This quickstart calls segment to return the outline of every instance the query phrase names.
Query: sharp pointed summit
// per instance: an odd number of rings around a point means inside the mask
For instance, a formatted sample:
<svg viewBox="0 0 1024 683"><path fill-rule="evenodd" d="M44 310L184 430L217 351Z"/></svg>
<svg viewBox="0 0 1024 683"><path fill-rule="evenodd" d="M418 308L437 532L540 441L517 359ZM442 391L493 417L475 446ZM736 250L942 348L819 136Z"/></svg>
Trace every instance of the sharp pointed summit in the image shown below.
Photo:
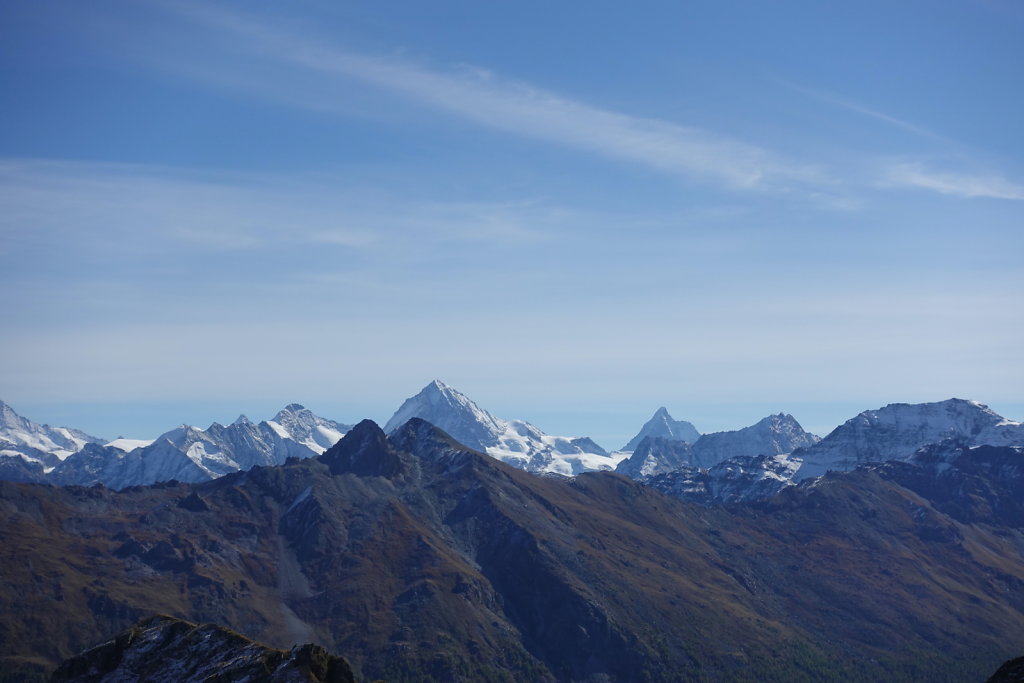
<svg viewBox="0 0 1024 683"><path fill-rule="evenodd" d="M677 441L683 441L691 444L696 442L700 435L697 429L689 422L681 420L674 420L664 406L659 408L649 420L643 426L636 436L620 450L624 452L632 452L636 450L645 437L653 437Z"/></svg>
<svg viewBox="0 0 1024 683"><path fill-rule="evenodd" d="M521 469L536 472L549 472L568 475L590 470L613 469L618 460L588 438L550 436L525 421L498 418L455 389L436 379L403 403L383 428L390 435L412 418L419 418L436 426L465 446L485 453Z"/></svg>
<svg viewBox="0 0 1024 683"><path fill-rule="evenodd" d="M472 400L439 380L435 379L424 387L419 393L404 402L384 427L385 432L392 433L413 417L418 417L440 428L464 445L482 451L497 444L500 436L506 429L502 421L480 407Z"/></svg>

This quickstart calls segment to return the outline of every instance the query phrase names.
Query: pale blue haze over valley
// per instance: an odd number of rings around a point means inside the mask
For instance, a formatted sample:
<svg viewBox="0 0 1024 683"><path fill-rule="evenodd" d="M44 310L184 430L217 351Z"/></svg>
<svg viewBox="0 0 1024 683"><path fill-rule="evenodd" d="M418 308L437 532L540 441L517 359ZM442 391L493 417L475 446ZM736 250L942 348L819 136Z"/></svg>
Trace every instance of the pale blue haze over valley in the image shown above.
<svg viewBox="0 0 1024 683"><path fill-rule="evenodd" d="M335 421L386 420L402 401L437 376L501 417L525 419L551 434L588 435L607 448L620 447L661 404L703 432L739 428L782 410L821 435L865 408L959 397L980 400L1010 419L1024 418L1024 126L1024 4L1012 0L829 3L807 2L223 2L67 0L0 4L0 281L5 293L0 398L34 421L73 426L104 437L152 438L179 423L231 422L240 411L261 420L294 400Z"/></svg>

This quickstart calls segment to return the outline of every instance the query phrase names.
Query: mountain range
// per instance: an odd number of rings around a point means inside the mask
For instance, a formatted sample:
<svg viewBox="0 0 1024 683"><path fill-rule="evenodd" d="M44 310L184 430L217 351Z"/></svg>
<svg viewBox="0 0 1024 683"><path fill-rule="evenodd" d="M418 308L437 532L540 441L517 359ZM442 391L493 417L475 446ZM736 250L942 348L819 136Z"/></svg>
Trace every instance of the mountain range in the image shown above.
<svg viewBox="0 0 1024 683"><path fill-rule="evenodd" d="M62 485L91 485L97 483L116 489L171 480L190 482L204 481L259 465L283 464L290 457L306 458L322 453L339 440L350 427L315 415L300 404L289 404L270 420L255 424L242 415L227 427L215 422L205 429L184 425L163 434L152 442L119 439L108 443L75 430L38 425L16 414L9 406L2 405L4 420L0 441L11 445L0 454L0 478L16 481L45 481ZM65 436L67 446L77 446L77 450L62 446L54 437Z"/></svg>
<svg viewBox="0 0 1024 683"><path fill-rule="evenodd" d="M747 429L702 436L695 444L663 439L650 439L619 465L617 470L671 495L704 505L768 497L785 488L829 472L851 471L862 465L891 461L909 461L919 449L948 440L965 445L1024 446L1024 425L1000 416L979 402L953 398L941 402L917 404L891 404L876 410L864 411L820 439L803 431L790 415L772 416ZM701 447L705 443L723 446L722 450Z"/></svg>
<svg viewBox="0 0 1024 683"><path fill-rule="evenodd" d="M795 483L831 471L848 471L863 463L909 459L918 448L953 437L971 445L1024 445L1024 425L998 415L980 403L959 399L919 404L893 404L858 414L822 439L805 431L790 414L771 415L744 429L701 435L691 423L673 419L664 407L660 407L623 450L609 453L589 438L550 436L525 421L498 418L452 387L435 380L402 404L383 428L391 434L414 416L438 426L462 444L529 472L567 476L598 470L613 470L693 501L708 503L765 497ZM0 403L0 479L86 485L98 483L117 489L169 480L200 482L259 465L281 464L291 457L308 458L325 451L351 427L320 417L298 404L288 405L270 420L255 424L242 415L228 427L215 423L204 429L183 425L148 443L120 439L108 443L77 430L39 425L16 414L8 405Z"/></svg>
<svg viewBox="0 0 1024 683"><path fill-rule="evenodd" d="M779 414L768 416L755 424L742 429L701 435L692 443L679 439L649 435L643 437L634 451L629 457L618 464L616 471L634 478L639 478L673 471L685 467L706 469L732 458L784 454L790 453L799 448L814 445L820 438L805 431L791 415Z"/></svg>
<svg viewBox="0 0 1024 683"><path fill-rule="evenodd" d="M117 635L153 613L220 625L285 652L297 643L315 642L346 656L358 678L394 681L650 681L979 680L1024 649L1024 448L941 442L903 460L832 473L788 487L762 500L704 507L675 498L613 472L589 472L570 477L535 476L465 446L430 423L414 417L387 433L370 421L360 422L324 454L190 484L173 482L115 492L101 487L49 486L0 482L0 668L52 667L95 643L99 634Z"/></svg>
<svg viewBox="0 0 1024 683"><path fill-rule="evenodd" d="M1024 445L1024 424L1004 418L981 403L955 398L940 402L916 404L895 403L876 410L867 410L845 422L816 444L795 450L793 455L803 461L798 473L799 480L817 476L827 471L849 471L866 462L878 462L909 459L918 449L953 437L971 445Z"/></svg>

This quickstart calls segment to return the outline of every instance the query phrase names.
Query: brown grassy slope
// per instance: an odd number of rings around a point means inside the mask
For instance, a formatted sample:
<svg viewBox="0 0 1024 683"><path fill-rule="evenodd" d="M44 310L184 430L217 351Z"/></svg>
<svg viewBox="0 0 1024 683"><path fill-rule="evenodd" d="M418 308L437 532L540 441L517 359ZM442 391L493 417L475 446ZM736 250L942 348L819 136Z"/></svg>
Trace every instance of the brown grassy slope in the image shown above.
<svg viewBox="0 0 1024 683"><path fill-rule="evenodd" d="M323 458L234 475L199 486L170 485L124 491L0 484L0 656L54 663L155 611L225 625L276 648L314 641L349 657L360 678L399 680L694 680L963 679L982 678L1024 647L1024 571L1019 528L958 522L934 509L927 499L872 472L833 478L809 490L790 491L766 504L707 509L681 503L614 474L589 474L569 480L538 478L462 448L423 422L386 441L375 425L362 425Z"/></svg>

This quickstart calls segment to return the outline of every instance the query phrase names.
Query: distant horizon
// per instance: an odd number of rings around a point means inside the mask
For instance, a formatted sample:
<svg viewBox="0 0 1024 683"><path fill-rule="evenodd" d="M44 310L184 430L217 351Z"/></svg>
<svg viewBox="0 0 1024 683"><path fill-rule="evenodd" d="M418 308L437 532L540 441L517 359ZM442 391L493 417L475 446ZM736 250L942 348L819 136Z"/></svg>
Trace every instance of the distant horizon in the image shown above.
<svg viewBox="0 0 1024 683"><path fill-rule="evenodd" d="M330 412L330 401L309 403L299 400L290 400L268 409L262 407L272 404L266 401L241 401L237 404L253 406L252 410L237 410L229 417L233 402L194 402L121 405L84 404L28 405L31 409L48 415L73 417L80 414L83 419L78 422L45 419L0 395L0 399L23 417L40 424L78 429L98 438L113 440L118 438L151 440L182 425L207 429L213 422L229 425L242 415L256 422L272 419L279 411L292 404L300 404L317 415L344 424L354 424L369 418L382 427L405 399L419 392L422 387L397 399L389 410L362 415L338 415ZM949 396L925 401L890 401L843 411L852 402L817 404L819 415L844 414L833 426L822 429L807 421L796 410L778 409L758 413L758 405L749 405L737 413L736 409L716 411L713 404L688 404L698 417L673 409L672 405L664 405L673 419L691 422L701 434L735 430L749 426L770 415L783 413L792 415L806 431L823 437L840 425L864 411L878 409L893 403L933 403L955 398L978 401L1008 420L1024 421L1024 404L1006 404L1009 409L1016 407L1017 412L1005 412L998 406L975 397ZM550 435L591 438L609 452L617 450L627 443L662 405L653 406L645 416L638 418L636 409L617 413L606 411L598 415L586 411L544 412L540 420L511 412L497 411L454 385L449 385L495 416L507 420L519 419L530 423ZM618 427L632 424L631 418L636 418L632 433L570 430L559 428L561 423L598 426L607 423L610 417ZM119 424L139 426L136 430L96 430L92 428ZM170 413L176 409L193 419L178 420ZM716 424L715 429L702 426L710 423ZM738 417L757 414L756 418ZM164 415L171 420L161 421Z"/></svg>
<svg viewBox="0 0 1024 683"><path fill-rule="evenodd" d="M1021 133L1024 4L865 0L859 3L659 2L645 4L520 2L335 2L243 3L236 0L53 0L43 3L0 3L0 282L4 295L0 396L34 419L134 437L170 428L165 419L208 424L298 401L335 420L382 419L433 376L442 378L495 414L619 448L659 405L705 432L740 428L782 410L819 436L860 412L890 403L970 398L1024 418L1024 137Z"/></svg>

